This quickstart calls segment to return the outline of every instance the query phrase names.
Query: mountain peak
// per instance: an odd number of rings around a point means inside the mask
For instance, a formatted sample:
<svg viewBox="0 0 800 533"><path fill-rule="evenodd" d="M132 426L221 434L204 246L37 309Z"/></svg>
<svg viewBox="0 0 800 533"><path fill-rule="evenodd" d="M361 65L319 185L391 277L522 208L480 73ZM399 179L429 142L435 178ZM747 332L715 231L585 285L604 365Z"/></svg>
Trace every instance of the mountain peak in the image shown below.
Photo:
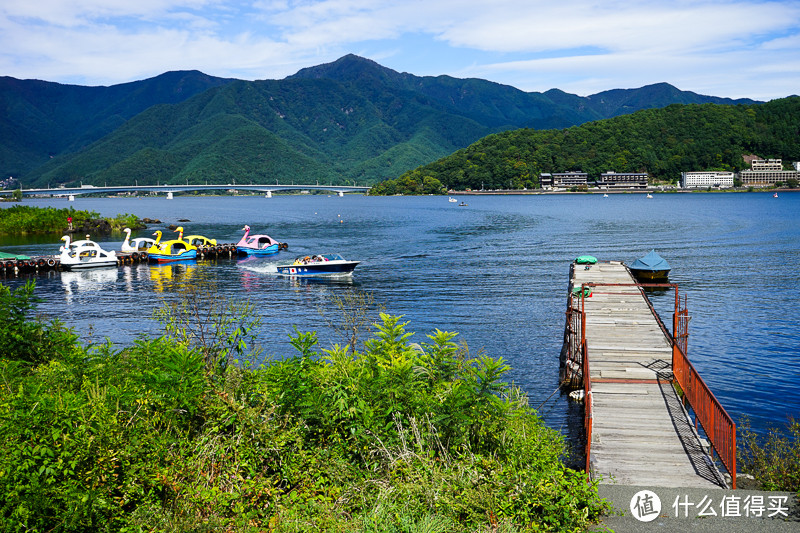
<svg viewBox="0 0 800 533"><path fill-rule="evenodd" d="M345 82L362 81L370 78L377 80L397 79L403 75L395 71L383 66L372 60L353 54L348 54L332 62L301 69L294 75L287 78L297 78L316 79L325 78Z"/></svg>

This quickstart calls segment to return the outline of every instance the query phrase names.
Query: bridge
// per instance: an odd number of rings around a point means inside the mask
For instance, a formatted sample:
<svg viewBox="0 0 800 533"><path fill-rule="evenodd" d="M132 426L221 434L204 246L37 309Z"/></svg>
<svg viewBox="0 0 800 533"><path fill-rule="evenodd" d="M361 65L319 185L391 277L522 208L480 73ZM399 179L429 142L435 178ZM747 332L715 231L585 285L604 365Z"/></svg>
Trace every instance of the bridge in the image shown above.
<svg viewBox="0 0 800 533"><path fill-rule="evenodd" d="M327 191L342 196L346 193L357 192L365 193L370 190L369 186L328 185L286 184L189 184L181 185L173 184L110 186L104 186L82 185L81 187L59 188L22 189L22 196L66 196L72 198L77 195L94 194L114 194L130 192L164 193L169 199L176 193L195 191L217 191L242 190L262 192L271 197L272 193L277 191L314 190ZM12 195L14 190L1 190L0 195Z"/></svg>

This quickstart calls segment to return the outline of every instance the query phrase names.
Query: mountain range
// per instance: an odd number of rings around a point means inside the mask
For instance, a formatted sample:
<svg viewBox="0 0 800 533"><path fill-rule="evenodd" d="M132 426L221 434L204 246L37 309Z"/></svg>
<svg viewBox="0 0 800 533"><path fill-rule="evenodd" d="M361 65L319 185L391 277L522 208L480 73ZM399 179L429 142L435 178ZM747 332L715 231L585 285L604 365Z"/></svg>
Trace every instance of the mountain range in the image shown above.
<svg viewBox="0 0 800 533"><path fill-rule="evenodd" d="M421 76L397 72L362 57L347 55L334 62L304 69L282 80L246 81L209 76L197 71L169 72L150 79L107 87L90 87L0 77L0 179L12 176L28 187L67 184L231 183L315 182L373 184L444 157L492 133L521 128L558 129L672 104L757 104L749 99L732 100L682 91L664 82L635 89L615 89L584 97L553 89L539 94L484 80Z"/></svg>

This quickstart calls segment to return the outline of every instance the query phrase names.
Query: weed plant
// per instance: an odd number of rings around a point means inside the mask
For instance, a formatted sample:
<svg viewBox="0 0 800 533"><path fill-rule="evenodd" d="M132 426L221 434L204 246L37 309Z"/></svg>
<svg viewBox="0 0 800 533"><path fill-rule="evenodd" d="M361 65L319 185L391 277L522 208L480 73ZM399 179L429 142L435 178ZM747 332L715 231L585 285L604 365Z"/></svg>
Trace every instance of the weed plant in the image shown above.
<svg viewBox="0 0 800 533"><path fill-rule="evenodd" d="M250 368L230 356L245 353L252 340L249 320L220 321L227 334L200 338L182 334L141 339L121 350L110 344L79 346L75 334L60 323L34 317L33 283L12 291L0 285L0 489L0 531L166 531L271 531L456 532L579 531L590 527L607 507L584 474L563 467L564 442L558 433L545 427L519 389L502 382L508 368L503 359L470 354L453 333L435 330L424 343L412 344L402 317L381 313L374 332L358 352L341 345L319 350L315 332L296 332L290 337L297 355ZM162 315L173 335L181 323L172 309ZM209 346L223 355L209 357Z"/></svg>
<svg viewBox="0 0 800 533"><path fill-rule="evenodd" d="M739 470L745 473L752 475L763 490L789 491L794 492L800 497L800 421L791 418L784 428L769 427L765 435L759 435L750 428L749 420L745 419L739 425L739 449L737 455Z"/></svg>

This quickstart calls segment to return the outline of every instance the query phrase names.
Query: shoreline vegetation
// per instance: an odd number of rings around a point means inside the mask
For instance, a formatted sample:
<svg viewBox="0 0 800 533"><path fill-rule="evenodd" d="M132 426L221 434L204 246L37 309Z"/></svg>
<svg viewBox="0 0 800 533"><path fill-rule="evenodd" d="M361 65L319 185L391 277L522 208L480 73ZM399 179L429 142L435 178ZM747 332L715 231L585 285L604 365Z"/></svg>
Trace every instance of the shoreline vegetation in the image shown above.
<svg viewBox="0 0 800 533"><path fill-rule="evenodd" d="M540 531L576 531L590 529L609 508L585 474L564 467L565 437L545 426L519 389L502 381L508 369L503 359L471 354L453 333L434 330L425 343L412 344L401 317L381 313L368 340L320 349L315 332L296 332L290 336L295 355L259 364L254 333L259 320L250 305L220 300L214 287L188 287L178 303L166 304L155 313L167 333L159 338L141 337L130 347L118 349L111 343L84 345L60 321L33 317L37 302L32 281L13 291L0 284L0 440L5 451L0 457L0 513L8 531L340 531L395 532ZM355 328L343 337L357 340L363 321L344 321Z"/></svg>
<svg viewBox="0 0 800 533"><path fill-rule="evenodd" d="M127 227L133 230L146 228L145 224L133 214L120 214L112 218L101 218L97 212L67 208L39 207L18 205L5 209L0 209L0 234L7 235L60 233L95 234L107 234ZM68 220L71 216L72 222L72 229L70 229Z"/></svg>

